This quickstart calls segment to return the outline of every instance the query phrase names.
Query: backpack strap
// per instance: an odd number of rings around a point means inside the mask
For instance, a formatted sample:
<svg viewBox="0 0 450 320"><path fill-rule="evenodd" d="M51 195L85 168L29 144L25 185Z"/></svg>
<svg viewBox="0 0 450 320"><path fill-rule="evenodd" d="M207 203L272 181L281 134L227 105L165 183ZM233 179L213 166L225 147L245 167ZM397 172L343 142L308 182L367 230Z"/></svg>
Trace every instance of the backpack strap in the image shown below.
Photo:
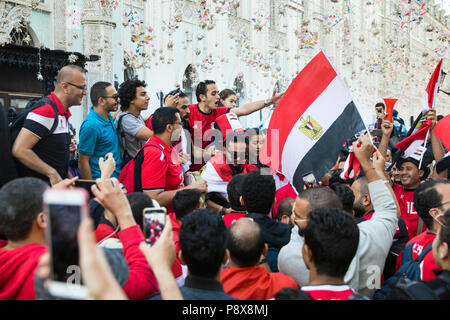
<svg viewBox="0 0 450 320"><path fill-rule="evenodd" d="M422 231L424 222L419 216L418 226L416 234L416 236L422 233Z"/></svg>
<svg viewBox="0 0 450 320"><path fill-rule="evenodd" d="M425 248L416 260L420 263L428 253L428 251L429 253L431 249L432 251L432 243L430 244L426 247Z"/></svg>
<svg viewBox="0 0 450 320"><path fill-rule="evenodd" d="M130 115L129 113L124 113L123 115L119 117L117 125L117 132L119 140L119 145L120 143L121 150L123 150L122 156L122 160L124 160L125 156L125 153L128 153L127 148L127 142L125 137L125 133L122 129L122 121L125 116ZM124 141L124 145L123 143Z"/></svg>
<svg viewBox="0 0 450 320"><path fill-rule="evenodd" d="M138 152L135 156L134 158L135 162L134 171L134 180L135 192L141 192L143 191L142 184L142 166L144 159L144 152L143 150L147 147L152 147L156 148L162 152L166 160L166 164L168 161L162 149L157 146L148 144L150 145L144 145Z"/></svg>

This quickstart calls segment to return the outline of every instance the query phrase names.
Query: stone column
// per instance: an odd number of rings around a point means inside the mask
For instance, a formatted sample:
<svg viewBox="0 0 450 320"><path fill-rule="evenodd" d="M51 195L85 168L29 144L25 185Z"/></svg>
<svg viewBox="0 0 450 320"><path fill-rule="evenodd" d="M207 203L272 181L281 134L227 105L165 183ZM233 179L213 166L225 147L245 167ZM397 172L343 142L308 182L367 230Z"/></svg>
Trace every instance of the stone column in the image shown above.
<svg viewBox="0 0 450 320"><path fill-rule="evenodd" d="M87 76L88 88L98 81L103 81L114 82L113 65L113 31L117 25L112 20L112 7L103 7L100 1L92 0L84 0L83 2L85 15L81 22L83 27L83 54L87 56L96 55L100 57L100 60L87 62L86 67L88 71ZM87 104L84 108L84 117L88 112Z"/></svg>

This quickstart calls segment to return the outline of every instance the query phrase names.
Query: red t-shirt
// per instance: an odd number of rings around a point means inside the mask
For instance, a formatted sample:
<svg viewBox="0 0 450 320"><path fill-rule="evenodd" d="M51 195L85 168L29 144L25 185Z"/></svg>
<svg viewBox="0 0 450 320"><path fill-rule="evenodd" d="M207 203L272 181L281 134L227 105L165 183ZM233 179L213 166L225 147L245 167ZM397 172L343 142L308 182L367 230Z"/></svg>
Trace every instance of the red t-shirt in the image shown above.
<svg viewBox="0 0 450 320"><path fill-rule="evenodd" d="M219 107L207 114L203 112L199 109L198 104L193 104L189 106L190 114L188 120L191 130L190 134L194 145L200 147L204 149L211 143L212 133L209 129L214 129L213 126L216 119L220 116L227 113L231 109L224 107ZM199 164L192 164L190 170L193 171L197 171L205 164L203 163ZM201 137L201 143L199 142Z"/></svg>
<svg viewBox="0 0 450 320"><path fill-rule="evenodd" d="M247 213L243 212L230 212L232 213L226 214L223 218L224 222L227 228L229 228L233 223L241 218L245 217Z"/></svg>
<svg viewBox="0 0 450 320"><path fill-rule="evenodd" d="M410 239L414 238L417 234L418 223L419 221L419 217L416 211L415 211L413 199L415 190L408 189L404 189L402 185L394 184L393 189L400 207L401 215L407 227L408 231L408 235ZM427 225L423 224L422 232L426 230L426 226Z"/></svg>
<svg viewBox="0 0 450 320"><path fill-rule="evenodd" d="M144 150L144 158L142 166L142 187L143 191L153 191L160 190L169 191L178 189L183 187L183 174L181 166L175 153L172 153L173 148L172 146L168 146L159 138L154 136L145 144L155 146L153 147L146 147Z"/></svg>
<svg viewBox="0 0 450 320"><path fill-rule="evenodd" d="M412 253L412 259L418 258L424 249L434 241L436 235L427 230L426 231L415 237L408 242L406 246L411 245L409 244L414 243ZM425 256L420 265L421 275L421 280L428 281L433 280L436 276L433 270L437 271L441 269L435 262L432 250L431 249ZM403 252L401 252L397 259L397 271L402 265Z"/></svg>
<svg viewBox="0 0 450 320"><path fill-rule="evenodd" d="M347 285L315 285L313 286L305 286L300 289L308 293L309 293L311 297L315 300L346 300L354 293L356 292Z"/></svg>
<svg viewBox="0 0 450 320"><path fill-rule="evenodd" d="M177 157L176 152L173 152L173 146L167 146L159 137L154 136L145 144L144 148L144 158L141 169L142 171L142 187L143 191L169 191L176 190L184 186L183 182L184 180L182 168ZM167 211L169 212L173 211L172 205L167 206ZM154 147L145 147L145 146L150 145Z"/></svg>
<svg viewBox="0 0 450 320"><path fill-rule="evenodd" d="M95 235L96 237L97 243L101 242L102 240L109 236L109 238L117 238L118 240L118 236L117 233L114 233L115 229L109 224L108 223L104 223L101 221L98 225L95 231Z"/></svg>
<svg viewBox="0 0 450 320"><path fill-rule="evenodd" d="M146 127L153 131L153 129L151 123L151 122L153 115L151 115L145 122Z"/></svg>

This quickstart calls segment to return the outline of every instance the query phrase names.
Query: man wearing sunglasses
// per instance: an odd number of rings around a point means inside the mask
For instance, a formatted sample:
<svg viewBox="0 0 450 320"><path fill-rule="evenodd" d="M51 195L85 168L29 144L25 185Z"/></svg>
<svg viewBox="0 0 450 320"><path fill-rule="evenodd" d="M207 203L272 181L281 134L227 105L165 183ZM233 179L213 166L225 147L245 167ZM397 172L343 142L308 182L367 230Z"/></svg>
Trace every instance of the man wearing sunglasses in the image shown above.
<svg viewBox="0 0 450 320"><path fill-rule="evenodd" d="M90 97L93 105L83 122L80 129L79 141L79 166L83 179L96 179L101 177L101 171L99 167L99 159L109 153L112 153L116 164L116 168L112 176L118 178L122 162L119 141L115 124L110 112L114 112L118 110L119 95L113 85L108 82L97 82L92 87L90 91Z"/></svg>
<svg viewBox="0 0 450 320"><path fill-rule="evenodd" d="M68 177L68 170L70 155L69 146L71 141L68 122L71 115L69 109L70 107L82 104L82 100L86 93L86 78L84 69L76 65L67 65L59 70L56 80L56 86L54 91L47 96L51 101L29 112L17 137L12 148L12 154L24 165L30 169L28 173L21 176L31 176L39 178L51 183L53 185ZM54 110L57 110L57 116Z"/></svg>

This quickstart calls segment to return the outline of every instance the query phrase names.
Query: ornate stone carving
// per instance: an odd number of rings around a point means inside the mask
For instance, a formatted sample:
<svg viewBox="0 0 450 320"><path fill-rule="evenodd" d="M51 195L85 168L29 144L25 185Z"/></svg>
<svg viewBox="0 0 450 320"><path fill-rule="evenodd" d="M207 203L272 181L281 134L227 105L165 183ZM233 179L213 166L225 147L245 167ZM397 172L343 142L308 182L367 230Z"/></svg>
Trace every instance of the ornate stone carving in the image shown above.
<svg viewBox="0 0 450 320"><path fill-rule="evenodd" d="M22 28L27 26L30 22L31 11L31 7L20 4L11 3L11 2L2 1L0 4L0 45L8 44L12 40L10 36L12 29L18 30Z"/></svg>

